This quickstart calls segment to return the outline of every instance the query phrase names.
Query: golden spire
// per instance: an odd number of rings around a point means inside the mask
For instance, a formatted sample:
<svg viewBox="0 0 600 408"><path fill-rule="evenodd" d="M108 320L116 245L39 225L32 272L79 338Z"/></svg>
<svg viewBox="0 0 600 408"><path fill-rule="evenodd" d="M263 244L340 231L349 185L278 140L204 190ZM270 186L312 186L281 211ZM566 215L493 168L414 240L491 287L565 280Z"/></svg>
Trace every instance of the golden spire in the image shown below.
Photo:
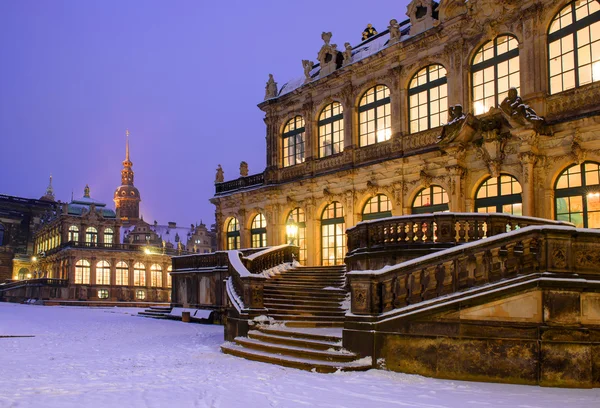
<svg viewBox="0 0 600 408"><path fill-rule="evenodd" d="M126 129L126 161L130 161L129 146L129 131L130 130Z"/></svg>

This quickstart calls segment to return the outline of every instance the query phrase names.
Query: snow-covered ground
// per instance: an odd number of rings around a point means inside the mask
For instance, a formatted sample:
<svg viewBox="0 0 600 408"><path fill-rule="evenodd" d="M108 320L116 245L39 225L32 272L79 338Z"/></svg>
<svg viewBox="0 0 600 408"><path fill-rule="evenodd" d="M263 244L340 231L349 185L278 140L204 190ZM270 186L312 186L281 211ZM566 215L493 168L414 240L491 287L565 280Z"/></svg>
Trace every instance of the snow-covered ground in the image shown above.
<svg viewBox="0 0 600 408"><path fill-rule="evenodd" d="M134 316L139 309L111 308L49 307L0 303L0 407L285 407L387 407L391 406L427 408L454 407L544 407L600 407L600 389L580 390L438 380L378 370L358 373L319 374L250 361L221 354L218 347L223 341L223 327L149 319ZM32 335L36 337L11 338L6 335Z"/></svg>

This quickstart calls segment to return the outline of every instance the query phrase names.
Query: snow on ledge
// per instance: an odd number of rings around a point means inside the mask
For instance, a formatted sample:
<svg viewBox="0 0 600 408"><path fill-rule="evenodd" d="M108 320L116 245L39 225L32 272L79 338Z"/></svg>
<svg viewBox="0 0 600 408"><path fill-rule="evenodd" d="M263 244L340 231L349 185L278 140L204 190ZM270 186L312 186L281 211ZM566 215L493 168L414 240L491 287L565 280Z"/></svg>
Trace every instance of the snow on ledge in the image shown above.
<svg viewBox="0 0 600 408"><path fill-rule="evenodd" d="M391 271L418 265L427 261L442 257L446 255L463 252L473 248L479 245L492 243L497 241L501 241L507 238L520 236L535 231L543 232L544 231L557 231L583 233L587 234L596 235L600 240L600 231L583 228L576 228L571 226L559 225L539 225L525 227L505 233L459 245L454 247L400 263L399 264L386 266L378 270L359 270L347 272L346 276L360 276L371 275L373 276L382 275Z"/></svg>
<svg viewBox="0 0 600 408"><path fill-rule="evenodd" d="M269 247L261 251L252 254L245 257L245 259L252 260L253 260L258 257L266 254L286 247L290 245L288 244L284 244L277 246Z"/></svg>

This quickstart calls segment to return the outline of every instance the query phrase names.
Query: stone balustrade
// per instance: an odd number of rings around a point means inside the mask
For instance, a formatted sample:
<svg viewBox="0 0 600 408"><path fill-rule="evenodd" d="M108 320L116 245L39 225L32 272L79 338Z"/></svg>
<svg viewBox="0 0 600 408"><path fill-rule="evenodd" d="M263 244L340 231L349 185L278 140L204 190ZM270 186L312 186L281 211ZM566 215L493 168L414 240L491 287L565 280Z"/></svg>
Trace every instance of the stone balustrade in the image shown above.
<svg viewBox="0 0 600 408"><path fill-rule="evenodd" d="M600 280L600 272L597 266L600 261L600 231L563 226L530 226L484 240L474 241L464 245L448 249L376 271L355 271L347 273L352 295L351 312L356 315L377 315L463 290L522 275L539 272L549 272L583 276L587 275Z"/></svg>

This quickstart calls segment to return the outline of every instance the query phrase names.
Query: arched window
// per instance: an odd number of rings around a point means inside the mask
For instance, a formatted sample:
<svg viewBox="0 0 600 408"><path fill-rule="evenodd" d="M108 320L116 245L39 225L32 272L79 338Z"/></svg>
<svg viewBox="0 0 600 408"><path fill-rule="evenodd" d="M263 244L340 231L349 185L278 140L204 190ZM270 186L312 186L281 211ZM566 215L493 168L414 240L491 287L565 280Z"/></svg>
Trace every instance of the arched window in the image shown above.
<svg viewBox="0 0 600 408"><path fill-rule="evenodd" d="M326 266L331 265L338 265L343 263L346 250L346 241L344 211L343 206L338 202L333 202L324 209L322 216L322 235L322 265Z"/></svg>
<svg viewBox="0 0 600 408"><path fill-rule="evenodd" d="M410 82L408 93L409 97L409 112L410 132L415 133L440 126L443 120L442 116L447 110L447 84L446 69L440 65L431 65L418 71Z"/></svg>
<svg viewBox="0 0 600 408"><path fill-rule="evenodd" d="M555 211L556 219L562 221L568 221L574 223L577 227L596 228L600 228L600 166L598 163L586 162L585 163L573 165L561 173L557 180L555 190Z"/></svg>
<svg viewBox="0 0 600 408"><path fill-rule="evenodd" d="M522 198L521 194L522 190L521 186L517 179L509 175L501 175L498 177L488 178L479 188L476 193L475 206L476 211L482 213L505 213L520 216L522 215Z"/></svg>
<svg viewBox="0 0 600 408"><path fill-rule="evenodd" d="M448 207L449 200L446 192L441 186L433 185L423 189L418 193L413 202L412 209L412 214L421 214L428 213L449 211L449 205Z"/></svg>
<svg viewBox="0 0 600 408"><path fill-rule="evenodd" d="M88 227L86 230L86 243L90 244L94 244L97 243L97 237L98 233L96 228L94 227Z"/></svg>
<svg viewBox="0 0 600 408"><path fill-rule="evenodd" d="M107 244L113 244L114 242L114 232L112 228L105 228L104 231L104 243Z"/></svg>
<svg viewBox="0 0 600 408"><path fill-rule="evenodd" d="M82 259L76 262L75 269L75 284L90 284L90 262L86 260Z"/></svg>
<svg viewBox="0 0 600 408"><path fill-rule="evenodd" d="M475 115L479 115L488 112L490 108L499 106L508 94L508 90L513 87L520 90L520 76L519 53L518 43L517 39L509 35L500 35L493 40L486 43L478 50L474 58L472 66L473 99Z"/></svg>
<svg viewBox="0 0 600 408"><path fill-rule="evenodd" d="M129 284L129 269L128 264L122 261L119 261L116 265L116 277L115 284L117 285L124 286L128 286Z"/></svg>
<svg viewBox="0 0 600 408"><path fill-rule="evenodd" d="M172 278L171 274L172 270L172 266L170 265L167 270L167 287L170 288L172 287Z"/></svg>
<svg viewBox="0 0 600 408"><path fill-rule="evenodd" d="M319 135L319 157L324 157L343 152L344 142L343 109L341 104L338 102L334 102L324 107L320 114L318 123Z"/></svg>
<svg viewBox="0 0 600 408"><path fill-rule="evenodd" d="M251 248L257 248L266 247L267 245L266 234L267 230L266 220L263 214L259 214L254 217L251 226Z"/></svg>
<svg viewBox="0 0 600 408"><path fill-rule="evenodd" d="M76 226L73 225L69 227L68 234L68 241L71 242L78 242L79 240L79 228Z"/></svg>
<svg viewBox="0 0 600 408"><path fill-rule="evenodd" d="M20 268L18 274L18 280L25 280L30 278L31 276L28 269L26 268Z"/></svg>
<svg viewBox="0 0 600 408"><path fill-rule="evenodd" d="M146 269L145 265L137 261L134 265L134 286L145 286L146 284Z"/></svg>
<svg viewBox="0 0 600 408"><path fill-rule="evenodd" d="M238 219L234 217L229 222L227 225L227 249L229 250L240 249L240 231Z"/></svg>
<svg viewBox="0 0 600 408"><path fill-rule="evenodd" d="M96 268L96 285L110 285L110 264L104 260L97 263Z"/></svg>
<svg viewBox="0 0 600 408"><path fill-rule="evenodd" d="M156 264L152 264L151 267L151 286L154 287L162 287L162 268L160 265Z"/></svg>
<svg viewBox="0 0 600 408"><path fill-rule="evenodd" d="M365 92L360 101L358 110L359 114L359 145L362 147L385 141L391 139L391 108L389 88L383 85L378 85Z"/></svg>
<svg viewBox="0 0 600 408"><path fill-rule="evenodd" d="M299 246L299 257L298 261L304 265L306 262L306 222L305 213L303 209L297 207L290 212L288 216L286 224L295 226L297 229L295 237L287 236L287 228L286 231L286 242L290 242L295 245Z"/></svg>
<svg viewBox="0 0 600 408"><path fill-rule="evenodd" d="M305 158L304 148L305 138L305 126L303 117L297 116L290 120L289 120L285 126L282 136L283 142L283 167L293 166L304 162Z"/></svg>
<svg viewBox="0 0 600 408"><path fill-rule="evenodd" d="M379 194L374 197L370 198L365 205L363 209L362 216L363 220L369 220L388 217L392 216L391 209L392 209L390 200L385 194Z"/></svg>
<svg viewBox="0 0 600 408"><path fill-rule="evenodd" d="M559 12L551 23L548 34L549 73L550 85L550 94L554 94L591 83L600 80L600 3L596 0L578 0L570 3Z"/></svg>
<svg viewBox="0 0 600 408"><path fill-rule="evenodd" d="M3 224L0 224L0 246L3 246L4 244L4 238L5 228Z"/></svg>

